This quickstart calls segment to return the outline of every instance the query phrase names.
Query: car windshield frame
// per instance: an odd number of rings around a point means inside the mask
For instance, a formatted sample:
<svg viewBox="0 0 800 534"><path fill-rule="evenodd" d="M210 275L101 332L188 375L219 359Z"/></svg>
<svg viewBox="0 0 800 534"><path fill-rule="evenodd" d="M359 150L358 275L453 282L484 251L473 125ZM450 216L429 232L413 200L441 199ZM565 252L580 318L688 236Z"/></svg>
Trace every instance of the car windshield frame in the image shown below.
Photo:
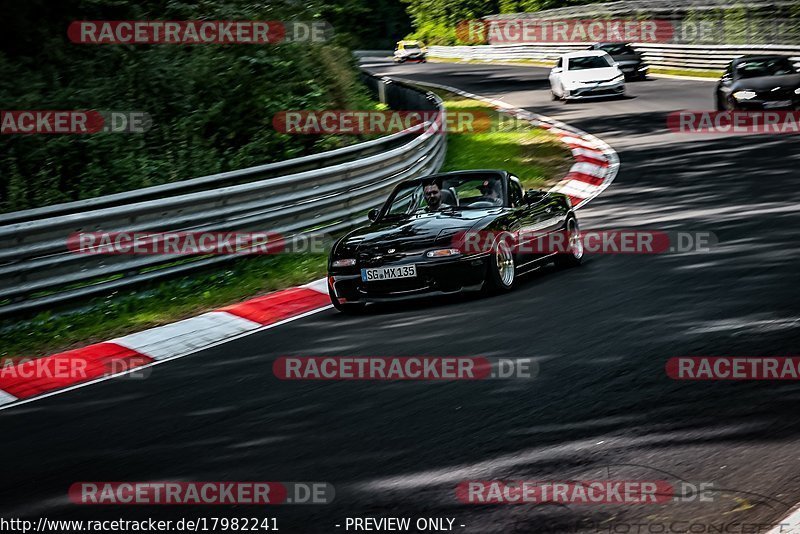
<svg viewBox="0 0 800 534"><path fill-rule="evenodd" d="M635 55L635 50L628 44L608 44L606 45L601 45L596 49L603 51L612 56L615 55Z"/></svg>
<svg viewBox="0 0 800 534"><path fill-rule="evenodd" d="M417 180L401 183L395 188L382 206L378 220L394 220L403 219L424 213L455 211L479 209L489 209L508 206L508 199L507 186L502 175L496 174L466 174L464 175L443 176L433 180ZM467 191L479 182L484 182L490 180L497 180L500 194L499 201L494 206L483 205L471 205L477 202L489 202L485 200L481 200L476 196L462 198L458 196L460 200L471 199L469 204L448 205L433 211L428 211L424 197L423 188L432 183L438 183L442 189L454 190L458 194L458 189L464 187ZM408 208L392 213L392 209L398 201L402 202L401 206L408 202ZM459 184L455 182L461 180Z"/></svg>
<svg viewBox="0 0 800 534"><path fill-rule="evenodd" d="M736 79L746 79L796 74L799 73L789 57L774 57L776 58L746 59L739 62L735 65L734 71ZM743 67L749 64L761 64L761 68L750 70L744 70ZM788 67L788 72L784 72L778 73L779 70L787 70L778 67Z"/></svg>
<svg viewBox="0 0 800 534"><path fill-rule="evenodd" d="M602 68L609 68L613 66L613 63L609 62L610 56L606 55L589 55L572 57L568 58L567 69L569 71L590 70ZM579 66L576 68L572 67L577 63L580 65L583 63L592 63L592 66ZM603 64L599 64L601 61Z"/></svg>

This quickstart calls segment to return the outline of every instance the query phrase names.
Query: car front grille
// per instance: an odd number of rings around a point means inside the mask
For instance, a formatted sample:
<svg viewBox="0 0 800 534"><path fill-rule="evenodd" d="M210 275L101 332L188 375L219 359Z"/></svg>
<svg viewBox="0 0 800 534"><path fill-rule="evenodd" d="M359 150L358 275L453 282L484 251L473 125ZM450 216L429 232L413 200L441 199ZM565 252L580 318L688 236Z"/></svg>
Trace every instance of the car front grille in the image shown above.
<svg viewBox="0 0 800 534"><path fill-rule="evenodd" d="M361 292L367 295L378 296L417 291L423 291L427 289L432 285L430 281L427 277L419 276L414 278L403 278L386 281L381 281L361 282L360 286Z"/></svg>
<svg viewBox="0 0 800 534"><path fill-rule="evenodd" d="M776 91L759 91L756 93L758 99L765 101L792 100L798 96L794 94L794 88L782 88Z"/></svg>
<svg viewBox="0 0 800 534"><path fill-rule="evenodd" d="M358 265L361 267L378 267L386 265L391 265L411 257L421 257L421 253L419 251L409 252L381 253L380 252L362 252L357 255Z"/></svg>
<svg viewBox="0 0 800 534"><path fill-rule="evenodd" d="M597 96L616 95L620 94L621 91L617 89L607 89L591 89L579 90L574 93L575 96L588 95Z"/></svg>

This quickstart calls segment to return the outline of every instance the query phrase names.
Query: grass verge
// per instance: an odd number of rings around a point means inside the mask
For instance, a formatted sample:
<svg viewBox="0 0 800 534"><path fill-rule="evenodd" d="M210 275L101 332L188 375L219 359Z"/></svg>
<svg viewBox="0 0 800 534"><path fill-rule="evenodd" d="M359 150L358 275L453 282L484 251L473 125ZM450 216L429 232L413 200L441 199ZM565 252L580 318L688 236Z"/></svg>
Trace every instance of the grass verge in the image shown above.
<svg viewBox="0 0 800 534"><path fill-rule="evenodd" d="M526 123L499 121L501 114L490 105L481 101L466 98L453 93L436 89L432 91L443 100L447 111L476 111L490 114L492 129L484 133L452 133L448 135L447 154L442 171L474 169L502 169L517 175L526 189L541 188L553 185L565 175L573 162L570 151L556 136L543 129L530 126ZM508 128L503 128L500 124L505 124Z"/></svg>
<svg viewBox="0 0 800 534"><path fill-rule="evenodd" d="M651 68L648 70L652 74L658 74L676 76L693 77L697 77L713 79L718 79L722 76L723 72L722 70L711 70L689 69Z"/></svg>
<svg viewBox="0 0 800 534"><path fill-rule="evenodd" d="M240 259L231 263L228 268L166 281L158 285L137 291L119 292L102 299L95 299L82 308L58 314L45 312L27 320L5 321L0 329L0 363L9 358L25 356L34 357L106 340L111 338L189 317L260 294L305 283L324 276L327 258L326 254L288 254Z"/></svg>
<svg viewBox="0 0 800 534"><path fill-rule="evenodd" d="M481 64L508 64L512 65L546 67L551 68L555 63L555 61L545 61L529 59L518 59L496 60L465 60L454 58L429 57L428 56L428 61L434 63L458 63Z"/></svg>
<svg viewBox="0 0 800 534"><path fill-rule="evenodd" d="M149 288L116 293L101 299L94 299L79 309L56 313L46 312L24 320L6 320L0 324L0 366L9 359L41 356L109 339L182 319L268 292L309 282L325 275L327 254L289 254L237 259L227 268L166 281ZM541 188L554 183L564 175L571 164L571 154L558 138L544 130L523 125L511 131L491 131L475 134L452 134L448 136L447 157L442 170L499 168L518 175L526 188ZM436 91L450 110L478 110L491 115L493 126L499 114L488 104L442 91Z"/></svg>

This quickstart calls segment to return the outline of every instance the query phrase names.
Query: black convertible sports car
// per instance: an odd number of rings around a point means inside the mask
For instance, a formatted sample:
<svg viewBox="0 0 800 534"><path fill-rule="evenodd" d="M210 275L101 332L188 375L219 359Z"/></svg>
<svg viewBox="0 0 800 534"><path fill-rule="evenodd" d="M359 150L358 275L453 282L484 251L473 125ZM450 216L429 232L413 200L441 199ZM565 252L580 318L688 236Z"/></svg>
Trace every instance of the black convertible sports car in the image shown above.
<svg viewBox="0 0 800 534"><path fill-rule="evenodd" d="M715 93L717 110L733 110L800 109L800 74L789 57L785 56L744 56L731 61L717 85Z"/></svg>
<svg viewBox="0 0 800 534"><path fill-rule="evenodd" d="M331 251L328 266L328 288L333 305L341 311L357 311L368 303L459 292L468 290L507 291L513 287L518 276L549 260L565 266L579 264L584 253L577 220L567 195L534 190L524 192L517 177L501 170L477 170L445 173L405 181L396 186L382 207L369 211L370 224L352 231L338 240ZM561 233L563 245L556 253L531 243Z"/></svg>

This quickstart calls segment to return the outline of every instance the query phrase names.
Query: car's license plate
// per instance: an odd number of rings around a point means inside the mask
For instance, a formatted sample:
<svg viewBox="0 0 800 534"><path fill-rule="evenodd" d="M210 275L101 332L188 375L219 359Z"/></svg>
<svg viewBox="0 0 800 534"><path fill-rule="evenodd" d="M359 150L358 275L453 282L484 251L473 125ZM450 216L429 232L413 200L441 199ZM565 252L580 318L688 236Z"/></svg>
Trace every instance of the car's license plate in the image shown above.
<svg viewBox="0 0 800 534"><path fill-rule="evenodd" d="M791 101L786 100L784 101L780 101L764 102L764 107L767 108L779 108L790 107L792 103Z"/></svg>
<svg viewBox="0 0 800 534"><path fill-rule="evenodd" d="M409 265L390 267L366 268L361 270L361 276L363 281L367 282L389 280L403 278L409 278L417 276L416 269L416 265L411 264Z"/></svg>

